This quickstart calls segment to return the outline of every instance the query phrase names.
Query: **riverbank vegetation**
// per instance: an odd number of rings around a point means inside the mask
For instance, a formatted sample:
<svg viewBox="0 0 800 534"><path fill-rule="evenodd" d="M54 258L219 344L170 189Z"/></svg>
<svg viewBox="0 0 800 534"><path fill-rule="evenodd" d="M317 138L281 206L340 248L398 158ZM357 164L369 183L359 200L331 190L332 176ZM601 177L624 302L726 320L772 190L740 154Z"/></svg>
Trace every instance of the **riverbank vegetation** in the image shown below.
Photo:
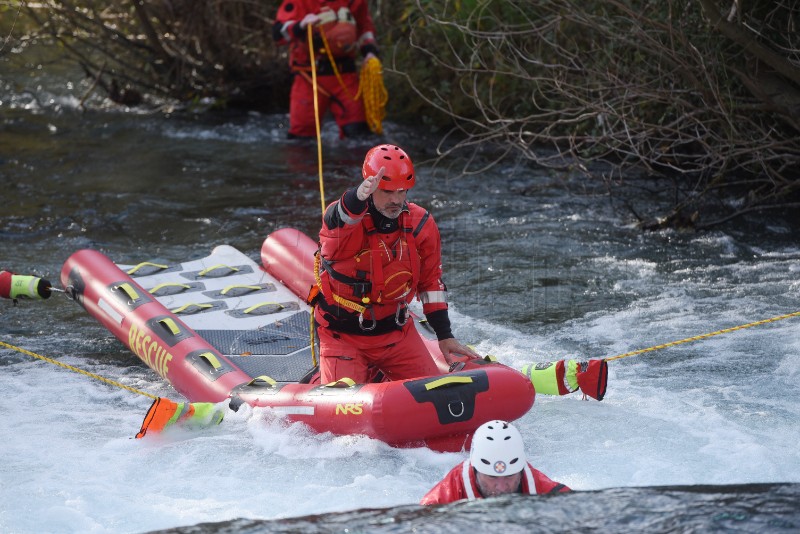
<svg viewBox="0 0 800 534"><path fill-rule="evenodd" d="M512 0L407 0L400 2L370 1L381 42L386 84L390 94L387 114L392 121L427 125L442 140L439 149L443 157L466 151L481 154L481 164L461 171L476 172L493 161L515 156L546 167L575 169L592 179L603 180L613 196L621 179L634 174L668 179L673 189L673 208L659 216L635 213L644 228L685 226L707 228L746 213L797 209L800 198L800 5L791 0L740 2L736 0L659 1L595 0L543 0L535 3ZM31 39L47 37L80 62L94 86L122 104L141 105L154 97L189 102L207 99L225 106L284 113L288 108L289 74L284 50L274 48L270 32L277 4L250 0L99 1L79 2L47 0L38 2L12 2L4 9L25 13Z"/></svg>

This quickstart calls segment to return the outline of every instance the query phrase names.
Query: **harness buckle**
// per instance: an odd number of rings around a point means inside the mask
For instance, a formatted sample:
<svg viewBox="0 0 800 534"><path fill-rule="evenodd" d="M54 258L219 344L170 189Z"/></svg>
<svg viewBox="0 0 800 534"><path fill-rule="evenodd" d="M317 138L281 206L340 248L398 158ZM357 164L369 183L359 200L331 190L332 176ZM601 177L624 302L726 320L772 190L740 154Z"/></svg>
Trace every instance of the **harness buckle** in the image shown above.
<svg viewBox="0 0 800 534"><path fill-rule="evenodd" d="M368 332L373 330L377 327L377 323L374 312L371 306L367 306L359 315L358 318L359 328L363 331ZM366 311L370 311L371 316L371 325L367 327L364 326L364 315Z"/></svg>
<svg viewBox="0 0 800 534"><path fill-rule="evenodd" d="M372 290L372 286L371 282L357 282L352 284L352 288L354 296L361 298L367 295L369 295Z"/></svg>
<svg viewBox="0 0 800 534"><path fill-rule="evenodd" d="M408 306L403 306L403 302L398 302L397 308L395 316L395 322L399 327L403 327L407 322L409 317ZM402 323L401 320L401 313L402 315Z"/></svg>

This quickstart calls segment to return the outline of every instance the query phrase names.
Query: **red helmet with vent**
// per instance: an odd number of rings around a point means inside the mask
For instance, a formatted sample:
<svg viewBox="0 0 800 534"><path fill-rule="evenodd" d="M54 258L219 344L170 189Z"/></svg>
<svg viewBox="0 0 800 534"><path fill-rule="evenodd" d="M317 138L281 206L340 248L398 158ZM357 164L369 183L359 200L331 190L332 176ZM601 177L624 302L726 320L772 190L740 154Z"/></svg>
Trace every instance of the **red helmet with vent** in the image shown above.
<svg viewBox="0 0 800 534"><path fill-rule="evenodd" d="M389 144L383 144L374 147L368 151L363 164L362 171L363 178L376 175L382 166L385 171L378 188L384 190L394 191L411 189L415 184L415 175L412 161L403 149L397 146Z"/></svg>

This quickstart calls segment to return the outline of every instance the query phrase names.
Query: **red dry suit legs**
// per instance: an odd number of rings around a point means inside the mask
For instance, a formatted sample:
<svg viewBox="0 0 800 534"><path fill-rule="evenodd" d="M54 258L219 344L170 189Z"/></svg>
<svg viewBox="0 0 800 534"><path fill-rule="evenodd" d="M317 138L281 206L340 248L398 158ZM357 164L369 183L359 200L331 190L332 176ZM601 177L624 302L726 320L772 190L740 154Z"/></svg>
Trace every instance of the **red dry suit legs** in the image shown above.
<svg viewBox="0 0 800 534"><path fill-rule="evenodd" d="M340 73L342 84L335 75L317 76L319 112L321 119L329 109L339 127L340 139L346 136L361 135L369 133L362 101L355 98L359 88L359 78L356 72ZM290 118L289 137L316 137L316 126L313 88L311 82L303 74L296 74L291 91L290 102Z"/></svg>
<svg viewBox="0 0 800 534"><path fill-rule="evenodd" d="M403 330L375 336L364 336L333 332L326 328L319 328L317 332L320 340L320 363L321 383L326 384L345 377L353 379L356 383L366 383L372 375L372 370L377 367L391 380L405 379L440 374L439 370L422 338L410 320Z"/></svg>

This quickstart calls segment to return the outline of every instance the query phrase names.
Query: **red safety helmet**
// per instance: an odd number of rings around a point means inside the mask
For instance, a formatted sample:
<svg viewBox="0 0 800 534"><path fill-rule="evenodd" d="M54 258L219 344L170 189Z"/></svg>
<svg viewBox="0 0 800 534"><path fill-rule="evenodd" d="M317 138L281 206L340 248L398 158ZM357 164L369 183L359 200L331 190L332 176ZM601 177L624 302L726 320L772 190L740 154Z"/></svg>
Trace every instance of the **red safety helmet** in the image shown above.
<svg viewBox="0 0 800 534"><path fill-rule="evenodd" d="M374 147L367 152L362 169L362 175L364 179L377 174L381 167L386 168L378 188L384 190L394 191L411 189L415 184L415 175L412 161L405 151L398 146L387 144L383 144Z"/></svg>

